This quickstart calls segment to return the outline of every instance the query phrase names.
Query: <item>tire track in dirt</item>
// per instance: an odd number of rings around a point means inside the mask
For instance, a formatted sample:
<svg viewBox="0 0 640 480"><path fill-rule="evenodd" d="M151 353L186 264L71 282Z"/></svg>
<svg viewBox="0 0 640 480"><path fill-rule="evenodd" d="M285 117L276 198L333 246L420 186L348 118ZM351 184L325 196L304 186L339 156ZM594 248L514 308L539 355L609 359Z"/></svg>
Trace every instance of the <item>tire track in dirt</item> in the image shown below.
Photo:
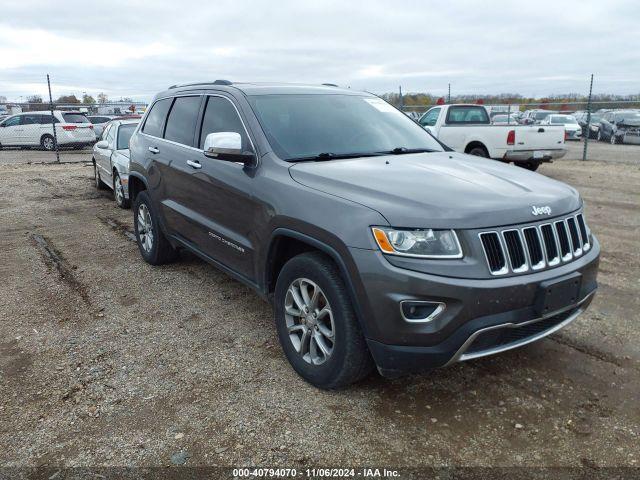
<svg viewBox="0 0 640 480"><path fill-rule="evenodd" d="M73 270L76 268L70 264L64 257L60 251L55 247L51 240L39 234L31 233L29 236L30 241L39 253L45 264L51 270L55 270L61 281L69 287L73 291L80 296L84 303L90 306L91 304L87 286L82 283L76 276Z"/></svg>

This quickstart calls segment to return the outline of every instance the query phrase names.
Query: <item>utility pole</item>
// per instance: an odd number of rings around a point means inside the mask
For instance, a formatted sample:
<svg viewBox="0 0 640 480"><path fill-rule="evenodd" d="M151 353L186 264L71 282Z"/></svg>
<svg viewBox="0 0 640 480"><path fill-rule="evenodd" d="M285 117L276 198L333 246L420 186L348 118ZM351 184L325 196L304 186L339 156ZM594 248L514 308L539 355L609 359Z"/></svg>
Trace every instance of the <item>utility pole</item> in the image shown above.
<svg viewBox="0 0 640 480"><path fill-rule="evenodd" d="M448 91L447 104L450 104L451 100L451 85L449 82L448 87Z"/></svg>
<svg viewBox="0 0 640 480"><path fill-rule="evenodd" d="M403 110L404 104L403 106L403 101L402 88L403 87L399 86L399 100L400 110Z"/></svg>
<svg viewBox="0 0 640 480"><path fill-rule="evenodd" d="M53 106L49 74L47 74L47 81L48 89L50 104L50 110L54 142L54 147L56 155L56 163L60 163L59 149L58 147L56 130L55 125L55 120Z"/></svg>
<svg viewBox="0 0 640 480"><path fill-rule="evenodd" d="M589 93L587 107L587 114L586 131L586 135L583 131L584 141L583 156L582 160L585 161L587 160L587 149L590 132L591 111L592 93L594 75L592 73L591 75Z"/></svg>

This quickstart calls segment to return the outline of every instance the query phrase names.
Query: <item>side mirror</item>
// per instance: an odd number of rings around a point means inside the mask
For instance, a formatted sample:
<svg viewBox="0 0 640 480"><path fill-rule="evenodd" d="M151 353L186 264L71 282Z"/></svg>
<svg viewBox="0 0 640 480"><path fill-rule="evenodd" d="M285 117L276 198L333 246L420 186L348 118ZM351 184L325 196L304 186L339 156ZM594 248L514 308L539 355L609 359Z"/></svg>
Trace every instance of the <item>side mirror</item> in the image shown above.
<svg viewBox="0 0 640 480"><path fill-rule="evenodd" d="M109 147L109 145L107 141L105 140L101 140L96 143L96 147L100 149L108 149Z"/></svg>
<svg viewBox="0 0 640 480"><path fill-rule="evenodd" d="M247 152L242 150L242 142L241 135L236 132L215 132L207 135L204 144L204 155L210 158L227 161L244 163L247 167L253 165L255 161L255 156L253 152Z"/></svg>

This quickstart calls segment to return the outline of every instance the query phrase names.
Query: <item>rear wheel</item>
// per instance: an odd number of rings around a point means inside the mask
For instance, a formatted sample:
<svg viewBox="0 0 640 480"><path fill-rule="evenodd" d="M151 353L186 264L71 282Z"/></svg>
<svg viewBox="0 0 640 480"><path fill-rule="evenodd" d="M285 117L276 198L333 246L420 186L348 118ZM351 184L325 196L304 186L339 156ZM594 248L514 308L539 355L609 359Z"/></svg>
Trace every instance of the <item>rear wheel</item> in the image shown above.
<svg viewBox="0 0 640 480"><path fill-rule="evenodd" d="M177 252L171 245L164 235L160 227L158 218L153 208L149 196L146 191L141 191L136 197L134 208L134 223L136 239L141 255L146 262L152 265L161 265L173 261L177 256Z"/></svg>
<svg viewBox="0 0 640 480"><path fill-rule="evenodd" d="M374 366L341 276L335 264L326 256L318 252L300 254L287 262L278 276L275 292L275 318L279 339L285 355L296 372L311 384L324 389L334 389L344 387L366 377L372 370Z"/></svg>
<svg viewBox="0 0 640 480"><path fill-rule="evenodd" d="M468 154L476 156L484 157L485 158L489 158L489 155L485 148L481 147L473 147L468 153Z"/></svg>
<svg viewBox="0 0 640 480"><path fill-rule="evenodd" d="M130 207L130 200L126 198L124 188L122 184L121 179L117 171L114 175L113 185L114 197L116 203L120 208L127 209Z"/></svg>
<svg viewBox="0 0 640 480"><path fill-rule="evenodd" d="M41 137L41 145L43 149L49 151L53 151L55 148L55 141L53 136L46 134Z"/></svg>
<svg viewBox="0 0 640 480"><path fill-rule="evenodd" d="M525 162L518 162L517 165L522 167L531 171L536 171L539 167L541 163L536 161L527 161Z"/></svg>

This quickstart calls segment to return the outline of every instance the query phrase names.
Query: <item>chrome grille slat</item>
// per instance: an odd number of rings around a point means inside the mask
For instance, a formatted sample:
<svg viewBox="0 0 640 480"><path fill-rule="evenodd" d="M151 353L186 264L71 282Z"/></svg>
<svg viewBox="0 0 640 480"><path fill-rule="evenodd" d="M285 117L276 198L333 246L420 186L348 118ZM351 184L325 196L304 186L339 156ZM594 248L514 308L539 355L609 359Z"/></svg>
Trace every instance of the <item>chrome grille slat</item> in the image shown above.
<svg viewBox="0 0 640 480"><path fill-rule="evenodd" d="M528 264L523 242L520 232L516 229L511 230L504 230L502 233L512 271L516 273L520 273L528 270Z"/></svg>
<svg viewBox="0 0 640 480"><path fill-rule="evenodd" d="M565 220L570 240L570 244L572 248L572 252L576 257L582 255L582 244L574 217L570 217Z"/></svg>
<svg viewBox="0 0 640 480"><path fill-rule="evenodd" d="M503 275L509 272L504 251L500 237L497 232L484 232L479 235L483 248L486 260L492 275Z"/></svg>
<svg viewBox="0 0 640 480"><path fill-rule="evenodd" d="M544 255L538 231L536 227L527 227L522 230L526 242L529 261L532 269L537 270L544 268L545 264Z"/></svg>
<svg viewBox="0 0 640 480"><path fill-rule="evenodd" d="M523 273L531 270L535 271L554 267L577 258L587 252L591 246L589 240L590 234L582 213L578 213L546 223L538 223L517 228L513 227L498 228L497 230L482 232L478 234L488 267L492 275L504 275L510 273Z"/></svg>

